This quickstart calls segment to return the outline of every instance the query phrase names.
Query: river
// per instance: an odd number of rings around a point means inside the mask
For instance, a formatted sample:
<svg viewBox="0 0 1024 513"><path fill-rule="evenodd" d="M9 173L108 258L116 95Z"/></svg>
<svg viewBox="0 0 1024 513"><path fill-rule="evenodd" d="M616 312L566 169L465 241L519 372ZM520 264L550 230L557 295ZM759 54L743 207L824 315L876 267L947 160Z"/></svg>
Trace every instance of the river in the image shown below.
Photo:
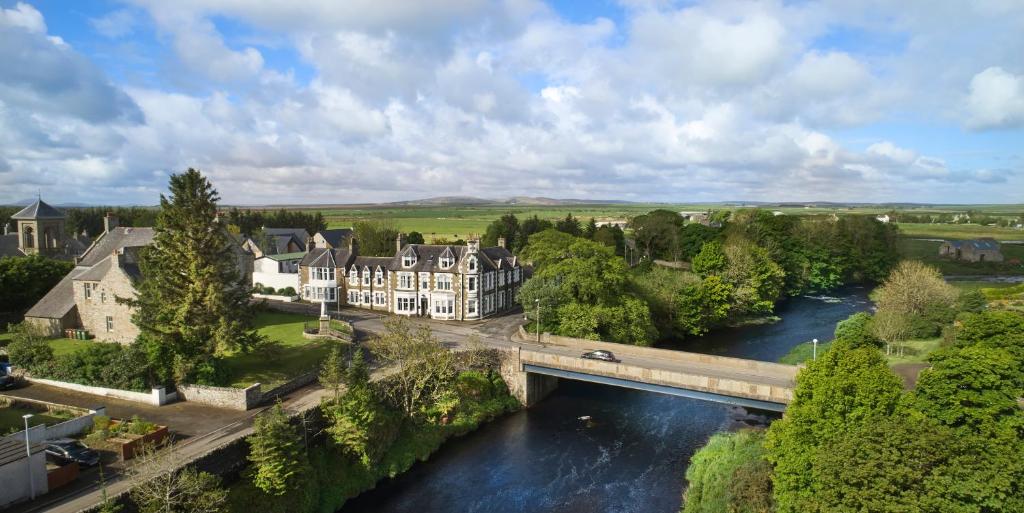
<svg viewBox="0 0 1024 513"><path fill-rule="evenodd" d="M428 461L349 502L339 513L525 513L542 512L575 513L618 512L667 513L679 511L687 462L712 434L746 423L765 423L766 416L725 405L586 383L562 380L557 391L535 407L504 417L463 438L450 441ZM836 322L870 307L866 288L849 288L830 296L792 298L779 305L777 313L783 320L773 324L722 330L703 338L670 344L679 349L769 361L775 361L797 344L815 338L830 340ZM591 416L590 423L578 419L582 416Z"/></svg>

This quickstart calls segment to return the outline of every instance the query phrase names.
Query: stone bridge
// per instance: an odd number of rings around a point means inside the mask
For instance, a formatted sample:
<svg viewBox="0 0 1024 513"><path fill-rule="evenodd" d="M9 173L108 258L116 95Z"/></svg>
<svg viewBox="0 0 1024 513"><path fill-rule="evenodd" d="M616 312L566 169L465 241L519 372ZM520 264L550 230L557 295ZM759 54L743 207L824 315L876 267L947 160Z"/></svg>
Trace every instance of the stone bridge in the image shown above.
<svg viewBox="0 0 1024 513"><path fill-rule="evenodd" d="M764 410L783 411L792 398L798 366L695 353L633 346L545 335L540 346L530 337L521 332L515 339L521 343L516 348L505 350L503 373L510 387L524 405L529 406L535 404L556 388L559 379L572 379L718 402ZM621 361L616 363L579 358L583 352L598 349L612 351Z"/></svg>

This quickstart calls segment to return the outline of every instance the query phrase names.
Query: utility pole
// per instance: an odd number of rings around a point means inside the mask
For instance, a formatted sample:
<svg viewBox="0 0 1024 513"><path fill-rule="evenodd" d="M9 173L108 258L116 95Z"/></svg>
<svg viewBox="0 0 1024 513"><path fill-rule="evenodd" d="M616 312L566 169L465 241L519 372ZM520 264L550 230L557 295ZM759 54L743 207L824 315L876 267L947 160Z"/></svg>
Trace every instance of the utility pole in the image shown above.
<svg viewBox="0 0 1024 513"><path fill-rule="evenodd" d="M541 329L540 306L540 300L535 298L536 307L537 311L536 320L537 324L536 328L537 334L537 343L541 345Z"/></svg>
<svg viewBox="0 0 1024 513"><path fill-rule="evenodd" d="M31 454L29 435L29 419L34 415L30 414L23 415L25 430L25 444L27 457L26 466L28 470L28 478L30 486L31 501L35 499L35 493L33 477L32 473Z"/></svg>
<svg viewBox="0 0 1024 513"><path fill-rule="evenodd" d="M812 360L816 360L816 349L818 344L818 340L819 339L815 338L812 341L812 347L813 345L812 354Z"/></svg>

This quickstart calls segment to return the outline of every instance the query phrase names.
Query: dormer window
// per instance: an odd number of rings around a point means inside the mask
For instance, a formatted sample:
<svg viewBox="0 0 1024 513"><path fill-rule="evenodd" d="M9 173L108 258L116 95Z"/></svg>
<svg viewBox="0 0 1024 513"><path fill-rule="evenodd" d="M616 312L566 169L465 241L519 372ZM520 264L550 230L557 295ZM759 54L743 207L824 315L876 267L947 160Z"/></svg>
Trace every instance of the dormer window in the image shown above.
<svg viewBox="0 0 1024 513"><path fill-rule="evenodd" d="M476 271L477 267L477 262L476 258L470 258L468 262L468 270L471 271Z"/></svg>
<svg viewBox="0 0 1024 513"><path fill-rule="evenodd" d="M416 262L415 253L409 252L402 256L402 263L403 267L412 267Z"/></svg>
<svg viewBox="0 0 1024 513"><path fill-rule="evenodd" d="M378 287L383 285L383 274L382 269L378 268L375 273L375 283Z"/></svg>
<svg viewBox="0 0 1024 513"><path fill-rule="evenodd" d="M446 269L451 268L455 263L455 258L449 247L440 257L439 262L441 268Z"/></svg>
<svg viewBox="0 0 1024 513"><path fill-rule="evenodd" d="M371 278L370 271L368 268L364 268L362 276L363 278L363 285L368 286L370 285Z"/></svg>
<svg viewBox="0 0 1024 513"><path fill-rule="evenodd" d="M357 269L354 265L349 272L349 285L359 285L359 274Z"/></svg>

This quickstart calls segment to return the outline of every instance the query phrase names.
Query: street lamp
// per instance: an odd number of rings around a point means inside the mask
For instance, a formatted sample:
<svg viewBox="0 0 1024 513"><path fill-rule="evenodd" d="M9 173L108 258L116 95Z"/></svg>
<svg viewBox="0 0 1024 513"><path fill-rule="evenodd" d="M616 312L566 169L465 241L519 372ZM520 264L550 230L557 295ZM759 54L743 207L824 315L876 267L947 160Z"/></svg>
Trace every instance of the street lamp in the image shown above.
<svg viewBox="0 0 1024 513"><path fill-rule="evenodd" d="M535 298L535 302L537 311L536 320L537 324L536 328L537 334L537 343L541 345L541 334L540 329L541 331L540 307L540 300Z"/></svg>
<svg viewBox="0 0 1024 513"><path fill-rule="evenodd" d="M818 342L818 338L814 338L812 341L813 350L812 351L812 360L816 360L816 350Z"/></svg>
<svg viewBox="0 0 1024 513"><path fill-rule="evenodd" d="M32 474L31 455L29 436L29 419L34 416L31 414L26 414L22 416L24 421L25 429L25 439L26 453L28 458L27 461L28 477L30 488L31 499L34 500L35 498L34 483Z"/></svg>

